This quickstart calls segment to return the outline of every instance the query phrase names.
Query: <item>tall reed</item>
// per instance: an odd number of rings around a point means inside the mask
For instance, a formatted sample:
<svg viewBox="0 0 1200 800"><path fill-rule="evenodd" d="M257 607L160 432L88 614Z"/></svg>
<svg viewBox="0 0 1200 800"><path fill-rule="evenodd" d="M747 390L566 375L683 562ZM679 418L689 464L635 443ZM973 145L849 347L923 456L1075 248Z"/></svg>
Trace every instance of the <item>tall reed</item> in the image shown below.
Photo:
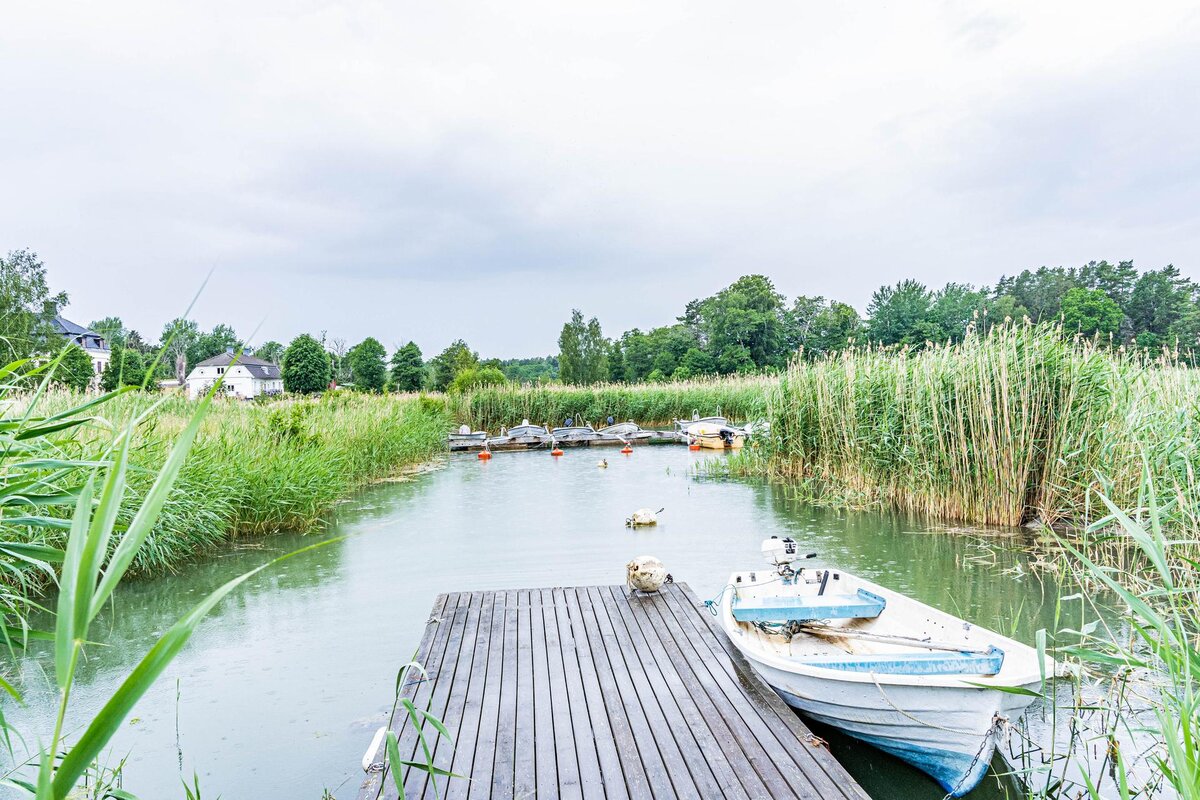
<svg viewBox="0 0 1200 800"><path fill-rule="evenodd" d="M750 376L642 384L601 384L583 387L557 385L484 387L468 393L447 395L447 406L456 421L494 432L502 426L512 426L526 419L542 424L557 425L570 416L579 424L587 422L600 427L610 414L617 421L633 420L643 425L668 425L678 418L690 418L694 410L703 415L720 413L739 421L753 421L765 416L767 392L779 379L769 376Z"/></svg>
<svg viewBox="0 0 1200 800"><path fill-rule="evenodd" d="M1089 490L1102 489L1119 504L1133 504L1141 489L1141 454L1147 452L1161 485L1189 485L1200 427L1200 379L1191 371L1063 337L1056 329L1009 323L956 344L915 351L869 347L850 350L815 362L795 361L769 394L768 417L772 426L760 463L769 474L798 481L817 495L828 492L943 518L1015 527L1033 518L1047 524L1086 524L1090 519Z"/></svg>
<svg viewBox="0 0 1200 800"><path fill-rule="evenodd" d="M440 401L340 393L317 400L288 400L266 405L216 399L202 421L188 459L181 469L156 524L130 565L129 574L159 574L176 569L185 561L234 537L284 530L306 530L319 525L336 502L366 484L395 474L400 469L432 458L444 451L449 420ZM133 431L125 503L118 514L120 523L126 525L174 443L195 411L195 404L183 398L167 398ZM154 398L134 392L106 402L102 414L57 443L58 449L85 463L102 456L112 434L147 407ZM15 525L0 518L4 540L61 546L64 531ZM47 582L47 574L18 563L0 578L0 586L27 594ZM85 398L67 393L56 393L38 400L46 415L74 406Z"/></svg>

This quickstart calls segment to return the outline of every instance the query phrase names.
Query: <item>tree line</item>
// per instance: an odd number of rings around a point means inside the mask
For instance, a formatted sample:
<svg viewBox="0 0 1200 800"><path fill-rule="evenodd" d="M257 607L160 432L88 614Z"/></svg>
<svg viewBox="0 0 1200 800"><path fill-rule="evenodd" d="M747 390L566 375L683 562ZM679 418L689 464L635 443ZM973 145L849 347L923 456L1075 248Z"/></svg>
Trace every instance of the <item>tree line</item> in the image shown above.
<svg viewBox="0 0 1200 800"><path fill-rule="evenodd" d="M183 317L166 323L155 342L125 325L117 315L90 322L89 327L109 340L112 357L100 380L106 391L125 385L153 385L172 378L182 383L198 363L227 351L241 351L281 366L285 391L311 394L344 384L368 392L461 391L485 385L555 381L573 384L658 381L777 370L797 354L812 359L860 343L914 347L960 341L971 328L984 329L1007 319L1060 323L1065 330L1119 345L1154 350L1170 346L1189 360L1200 346L1200 286L1172 266L1141 272L1130 262L1098 261L1076 268L1044 267L1001 278L993 287L951 282L936 290L910 279L876 289L863 316L850 304L817 296L799 296L789 301L765 275L745 275L712 296L690 301L672 324L605 337L598 319L574 310L559 334L557 355L516 359L484 359L463 340L456 340L427 362L414 341L395 348L392 354L373 336L351 346L342 338L302 333L286 345L272 340L250 348L231 325L219 324L207 331ZM33 252L21 249L0 259L0 356L6 362L61 350L61 341L49 322L68 302L66 293L51 293L44 266ZM63 383L86 389L93 377L91 359L79 347L64 352L60 369Z"/></svg>
<svg viewBox="0 0 1200 800"><path fill-rule="evenodd" d="M574 310L559 336L559 373L564 383L638 382L769 371L782 368L792 356L816 358L858 343L914 347L960 341L971 329L984 329L1009 319L1059 323L1066 332L1097 338L1112 345L1156 350L1169 346L1191 361L1200 345L1200 287L1172 265L1140 273L1131 262L1098 261L1076 268L1044 267L1001 278L993 287L951 282L936 290L910 278L875 290L863 316L849 304L819 296L798 296L789 303L765 275L745 275L713 296L689 302L673 324L644 331L635 328L612 340L604 336L599 321Z"/></svg>

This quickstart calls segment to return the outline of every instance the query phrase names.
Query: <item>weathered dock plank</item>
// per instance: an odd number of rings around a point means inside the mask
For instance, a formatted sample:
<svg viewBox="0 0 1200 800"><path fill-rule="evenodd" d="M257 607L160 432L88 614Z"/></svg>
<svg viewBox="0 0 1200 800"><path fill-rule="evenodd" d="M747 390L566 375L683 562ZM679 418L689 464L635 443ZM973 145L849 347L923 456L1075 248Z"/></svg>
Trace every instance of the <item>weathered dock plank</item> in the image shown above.
<svg viewBox="0 0 1200 800"><path fill-rule="evenodd" d="M426 723L424 730L437 766L463 776L435 779L411 768L404 777L405 797L511 800L518 798L655 798L786 798L866 800L866 794L785 704L763 683L685 585L673 584L654 595L629 598L623 587L606 586L458 593L438 596L418 652L429 673L424 680L413 672L400 688L400 696L440 717L454 738L453 746ZM389 800L398 796L381 746L360 792L360 800ZM392 721L403 759L424 761L420 737L398 699Z"/></svg>

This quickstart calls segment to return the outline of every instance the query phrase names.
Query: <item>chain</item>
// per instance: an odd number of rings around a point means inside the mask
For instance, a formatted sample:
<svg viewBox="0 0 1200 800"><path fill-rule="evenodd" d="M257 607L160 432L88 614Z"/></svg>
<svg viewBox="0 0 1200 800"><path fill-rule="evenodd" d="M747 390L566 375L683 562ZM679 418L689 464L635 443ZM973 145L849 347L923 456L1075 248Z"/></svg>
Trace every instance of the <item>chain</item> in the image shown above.
<svg viewBox="0 0 1200 800"><path fill-rule="evenodd" d="M974 756L963 776L950 792L943 797L943 800L950 800L959 789L964 781L971 775L985 752L988 748L990 738L995 733L1008 721L1006 717L997 713L993 718L992 724L983 738L979 749Z"/></svg>

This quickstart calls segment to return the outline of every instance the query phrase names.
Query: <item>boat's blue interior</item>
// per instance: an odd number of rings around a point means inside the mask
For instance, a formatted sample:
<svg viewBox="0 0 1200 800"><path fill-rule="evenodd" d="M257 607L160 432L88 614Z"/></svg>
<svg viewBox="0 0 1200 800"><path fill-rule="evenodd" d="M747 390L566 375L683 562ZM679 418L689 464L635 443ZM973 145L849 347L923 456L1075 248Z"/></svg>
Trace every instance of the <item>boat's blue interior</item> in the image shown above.
<svg viewBox="0 0 1200 800"><path fill-rule="evenodd" d="M992 645L987 652L936 652L865 654L855 654L797 659L800 663L830 669L893 675L993 675L999 672L1003 664L1004 651Z"/></svg>
<svg viewBox="0 0 1200 800"><path fill-rule="evenodd" d="M792 621L809 621L825 619L871 619L879 616L886 604L884 598L860 588L856 594L828 594L812 596L781 596L742 598L735 596L732 602L732 612L735 619L741 622L786 623Z"/></svg>

